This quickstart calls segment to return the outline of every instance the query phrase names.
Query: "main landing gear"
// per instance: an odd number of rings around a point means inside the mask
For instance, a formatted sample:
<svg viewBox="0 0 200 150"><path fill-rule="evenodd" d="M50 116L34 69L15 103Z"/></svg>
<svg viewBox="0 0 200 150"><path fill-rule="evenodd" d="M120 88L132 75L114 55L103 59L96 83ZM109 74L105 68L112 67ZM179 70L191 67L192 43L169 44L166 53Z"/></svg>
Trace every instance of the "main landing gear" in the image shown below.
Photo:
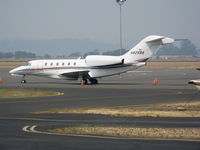
<svg viewBox="0 0 200 150"><path fill-rule="evenodd" d="M80 81L82 82L80 83L84 85L88 83L87 79L83 79Z"/></svg>
<svg viewBox="0 0 200 150"><path fill-rule="evenodd" d="M90 78L89 80L89 84L98 84L98 80L94 78ZM86 79L82 79L80 83L82 85L88 84L88 80Z"/></svg>
<svg viewBox="0 0 200 150"><path fill-rule="evenodd" d="M90 78L89 80L91 84L98 84L98 80L94 78Z"/></svg>

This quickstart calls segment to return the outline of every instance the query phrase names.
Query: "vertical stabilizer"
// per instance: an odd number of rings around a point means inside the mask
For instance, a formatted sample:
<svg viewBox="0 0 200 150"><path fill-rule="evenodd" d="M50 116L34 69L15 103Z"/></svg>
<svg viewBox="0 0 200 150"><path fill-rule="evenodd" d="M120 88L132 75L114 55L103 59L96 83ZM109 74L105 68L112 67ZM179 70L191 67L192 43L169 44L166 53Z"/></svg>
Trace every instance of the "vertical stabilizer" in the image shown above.
<svg viewBox="0 0 200 150"><path fill-rule="evenodd" d="M173 43L174 41L174 39L169 38L161 36L154 36L152 35L147 37L140 42L134 47L132 49L122 56L120 56L124 58L124 63L144 62L148 60L152 55L152 54L156 52L160 45L168 44L169 43Z"/></svg>

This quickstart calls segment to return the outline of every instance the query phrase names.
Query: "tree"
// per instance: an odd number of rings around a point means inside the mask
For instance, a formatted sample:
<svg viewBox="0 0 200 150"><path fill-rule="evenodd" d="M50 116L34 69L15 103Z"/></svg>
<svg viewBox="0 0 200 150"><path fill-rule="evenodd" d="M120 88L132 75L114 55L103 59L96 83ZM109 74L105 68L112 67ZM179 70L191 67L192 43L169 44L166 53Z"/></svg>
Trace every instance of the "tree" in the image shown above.
<svg viewBox="0 0 200 150"><path fill-rule="evenodd" d="M3 53L0 52L0 58L13 58L14 56L15 55L11 52Z"/></svg>
<svg viewBox="0 0 200 150"><path fill-rule="evenodd" d="M43 56L43 58L48 59L52 58L51 57L50 55L46 54Z"/></svg>
<svg viewBox="0 0 200 150"><path fill-rule="evenodd" d="M181 42L180 46L181 44L180 48L185 55L193 55L193 56L197 55L197 50L194 44L189 40L185 40L181 41Z"/></svg>
<svg viewBox="0 0 200 150"><path fill-rule="evenodd" d="M81 54L80 52L75 52L73 53L72 53L68 56L71 57L78 57L79 56L80 58Z"/></svg>
<svg viewBox="0 0 200 150"><path fill-rule="evenodd" d="M103 52L102 55L106 55L115 56L120 56L120 51L121 51L121 55L125 54L128 50L124 49L120 50L121 49L118 49L116 50Z"/></svg>
<svg viewBox="0 0 200 150"><path fill-rule="evenodd" d="M175 45L173 44L168 44L163 46L158 50L156 54L157 56L164 55L180 55L193 56L197 55L197 50L194 44L191 44L193 43L189 40L182 40L180 43L180 47L173 46Z"/></svg>
<svg viewBox="0 0 200 150"><path fill-rule="evenodd" d="M16 59L25 58L34 58L37 56L33 53L28 52L30 53L28 53L24 51L16 51L15 53L15 57Z"/></svg>

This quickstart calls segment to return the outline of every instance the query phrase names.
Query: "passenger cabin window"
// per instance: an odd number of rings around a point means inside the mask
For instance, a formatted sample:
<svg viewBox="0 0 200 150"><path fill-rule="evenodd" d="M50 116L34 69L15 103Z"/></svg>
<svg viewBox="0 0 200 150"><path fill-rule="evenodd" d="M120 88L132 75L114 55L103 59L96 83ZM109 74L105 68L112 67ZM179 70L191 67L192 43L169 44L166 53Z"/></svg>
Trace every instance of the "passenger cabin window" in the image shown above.
<svg viewBox="0 0 200 150"><path fill-rule="evenodd" d="M47 66L47 63L45 63L45 66Z"/></svg>
<svg viewBox="0 0 200 150"><path fill-rule="evenodd" d="M70 66L70 62L69 61L68 66Z"/></svg>
<svg viewBox="0 0 200 150"><path fill-rule="evenodd" d="M63 67L65 63L63 61L62 65Z"/></svg>
<svg viewBox="0 0 200 150"><path fill-rule="evenodd" d="M76 66L76 62L74 62L74 66Z"/></svg>
<svg viewBox="0 0 200 150"><path fill-rule="evenodd" d="M56 63L57 67L59 64L60 63Z"/></svg>
<svg viewBox="0 0 200 150"><path fill-rule="evenodd" d="M51 66L53 66L53 63L51 63Z"/></svg>

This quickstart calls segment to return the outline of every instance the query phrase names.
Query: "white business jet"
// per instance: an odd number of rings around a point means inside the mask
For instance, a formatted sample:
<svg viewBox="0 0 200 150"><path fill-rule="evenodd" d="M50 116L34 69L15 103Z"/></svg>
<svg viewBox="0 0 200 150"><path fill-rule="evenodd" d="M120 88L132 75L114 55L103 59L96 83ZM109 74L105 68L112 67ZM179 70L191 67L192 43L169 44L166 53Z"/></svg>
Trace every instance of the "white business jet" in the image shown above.
<svg viewBox="0 0 200 150"><path fill-rule="evenodd" d="M160 36L153 36L149 36L144 39L140 42L134 47L126 53L124 55L118 56L91 55L88 56L84 59L60 59L38 60L34 60L30 61L24 65L23 65L12 70L9 73L14 76L21 76L22 78L21 83L26 83L25 77L29 75L46 77L58 79L78 80L82 83L87 84L89 80L91 84L98 84L98 78L119 74L134 70L145 65L147 61L152 55L159 46L165 44L172 43L176 40L166 37Z"/></svg>

